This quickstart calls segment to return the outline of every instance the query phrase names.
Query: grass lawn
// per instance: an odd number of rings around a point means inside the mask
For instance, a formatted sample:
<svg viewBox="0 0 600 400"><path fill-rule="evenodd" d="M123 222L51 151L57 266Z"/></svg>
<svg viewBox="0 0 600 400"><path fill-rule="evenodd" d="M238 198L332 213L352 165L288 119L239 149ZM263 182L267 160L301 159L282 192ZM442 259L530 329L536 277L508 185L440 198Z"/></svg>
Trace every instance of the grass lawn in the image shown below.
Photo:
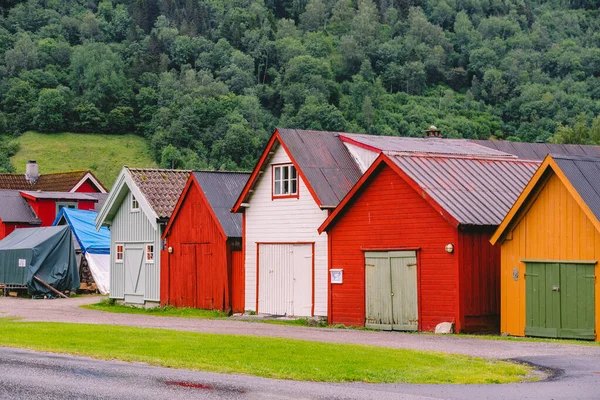
<svg viewBox="0 0 600 400"><path fill-rule="evenodd" d="M217 310L205 310L193 308L178 308L169 306L165 307L144 308L126 305L114 304L109 299L103 299L98 303L79 306L82 308L115 313L140 314L167 317L173 317L192 318L205 319L226 318L227 314Z"/></svg>
<svg viewBox="0 0 600 400"><path fill-rule="evenodd" d="M506 383L530 378L530 367L501 361L438 353L353 345L321 343L287 339L245 336L208 334L104 325L89 325L83 324L24 322L0 318L0 346L7 346L93 357L146 363L159 366L226 373L238 373L280 379L340 382L359 381L385 383Z"/></svg>
<svg viewBox="0 0 600 400"><path fill-rule="evenodd" d="M38 161L40 173L60 172L90 169L107 188L111 187L121 169L125 165L132 167L156 167L145 140L141 137L134 135L80 134L69 133L43 134L35 132L27 132L18 138L20 149L18 153L11 158L11 162L18 173L24 173L27 160L32 159Z"/></svg>

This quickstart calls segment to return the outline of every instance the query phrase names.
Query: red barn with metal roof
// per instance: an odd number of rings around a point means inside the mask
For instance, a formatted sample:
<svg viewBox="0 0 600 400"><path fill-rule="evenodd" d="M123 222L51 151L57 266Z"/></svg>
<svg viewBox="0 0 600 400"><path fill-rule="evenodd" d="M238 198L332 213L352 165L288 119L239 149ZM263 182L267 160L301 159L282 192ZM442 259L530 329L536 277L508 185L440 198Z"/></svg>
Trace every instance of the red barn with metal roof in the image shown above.
<svg viewBox="0 0 600 400"><path fill-rule="evenodd" d="M232 214L230 210L251 174L246 173L211 171L192 172L163 234L165 245L161 259L161 304L177 306L238 312L244 312L244 269L242 249L242 219L240 214Z"/></svg>
<svg viewBox="0 0 600 400"><path fill-rule="evenodd" d="M499 313L499 279L500 251L489 243L489 239L535 171L540 162L509 159L505 155L493 156L436 155L432 156L390 153L380 155L335 210L319 228L319 232L327 231L329 240L329 323L370 327L385 329L432 331L441 321L454 323L456 332L467 331L497 330Z"/></svg>

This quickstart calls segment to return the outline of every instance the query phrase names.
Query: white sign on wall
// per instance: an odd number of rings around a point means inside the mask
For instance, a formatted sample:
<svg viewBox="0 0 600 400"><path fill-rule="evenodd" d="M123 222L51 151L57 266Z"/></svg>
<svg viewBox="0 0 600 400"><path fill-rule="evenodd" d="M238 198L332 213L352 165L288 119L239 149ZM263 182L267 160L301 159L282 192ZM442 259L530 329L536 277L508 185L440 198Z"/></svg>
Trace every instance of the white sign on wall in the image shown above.
<svg viewBox="0 0 600 400"><path fill-rule="evenodd" d="M26 267L26 259L19 259L18 264L19 267Z"/></svg>

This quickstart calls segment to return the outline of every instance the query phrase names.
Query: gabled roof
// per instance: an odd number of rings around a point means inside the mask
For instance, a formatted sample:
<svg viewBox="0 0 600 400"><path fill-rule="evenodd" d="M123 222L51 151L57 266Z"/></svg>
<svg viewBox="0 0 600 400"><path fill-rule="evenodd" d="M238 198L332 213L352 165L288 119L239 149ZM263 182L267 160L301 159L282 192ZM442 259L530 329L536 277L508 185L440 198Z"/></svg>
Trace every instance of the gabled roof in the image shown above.
<svg viewBox="0 0 600 400"><path fill-rule="evenodd" d="M250 177L250 173L226 172L203 171L199 172L193 172L194 176L211 207L224 232L227 237L242 237L242 224L241 215L232 213L230 211L245 185Z"/></svg>
<svg viewBox="0 0 600 400"><path fill-rule="evenodd" d="M236 237L242 237L242 218L240 214L235 214L230 211L248 180L251 173L218 171L193 171L182 193L169 222L164 232L163 237L167 235L171 228L191 186L196 184L210 209L210 211L221 232L225 238Z"/></svg>
<svg viewBox="0 0 600 400"><path fill-rule="evenodd" d="M456 227L460 225L491 226L498 225L537 168L539 162L499 158L489 158L395 155L382 153L335 210L319 228L319 233L329 228L352 199L370 179L377 170L384 164L390 167L441 214L450 224Z"/></svg>
<svg viewBox="0 0 600 400"><path fill-rule="evenodd" d="M5 223L14 223L34 225L41 225L41 220L36 215L25 199L23 198L18 190L0 190L0 220Z"/></svg>
<svg viewBox="0 0 600 400"><path fill-rule="evenodd" d="M98 232L95 228L95 219L98 213L94 211L80 210L76 209L62 208L52 225L54 226L68 224L70 227L83 253L98 254L110 254L110 232L107 227L102 227Z"/></svg>
<svg viewBox="0 0 600 400"><path fill-rule="evenodd" d="M339 132L314 131L278 128L272 136L241 194L233 208L233 212L238 212L241 205L250 198L250 191L257 181L260 175L271 156L275 146L280 145L285 149L296 168L300 176L307 186L316 203L322 208L334 208L361 176L361 172L348 150L339 139Z"/></svg>
<svg viewBox="0 0 600 400"><path fill-rule="evenodd" d="M23 190L29 191L34 190L62 192L69 192L74 191L86 181L90 179L101 192L106 192L106 188L102 184L94 175L90 170L83 170L81 171L76 171L55 173L43 174L33 183L27 180L24 174L7 174L9 173L0 174L0 189Z"/></svg>
<svg viewBox="0 0 600 400"><path fill-rule="evenodd" d="M96 228L99 229L102 225L111 224L113 219L126 195L130 190L139 203L142 210L147 216L153 226L157 229L159 221L167 221L170 217L185 186L191 170L151 169L123 167L112 188L109 195L96 220Z"/></svg>
<svg viewBox="0 0 600 400"><path fill-rule="evenodd" d="M474 143L493 149L512 154L522 159L538 160L542 160L549 154L557 154L577 156L585 156L600 157L600 146L586 145L562 144L536 143L515 142L495 140L473 140Z"/></svg>
<svg viewBox="0 0 600 400"><path fill-rule="evenodd" d="M340 133L340 137L342 141L376 152L386 151L401 154L419 155L419 154L463 156L493 157L506 158L516 158L515 156L507 152L502 151L483 146L473 141L465 139L458 139L435 137L415 137L381 136L360 134L344 133Z"/></svg>
<svg viewBox="0 0 600 400"><path fill-rule="evenodd" d="M545 159L513 205L491 239L492 245L501 240L520 219L525 214L520 211L526 207L546 181L552 172L559 178L593 224L600 232L600 157L584 157L550 154Z"/></svg>

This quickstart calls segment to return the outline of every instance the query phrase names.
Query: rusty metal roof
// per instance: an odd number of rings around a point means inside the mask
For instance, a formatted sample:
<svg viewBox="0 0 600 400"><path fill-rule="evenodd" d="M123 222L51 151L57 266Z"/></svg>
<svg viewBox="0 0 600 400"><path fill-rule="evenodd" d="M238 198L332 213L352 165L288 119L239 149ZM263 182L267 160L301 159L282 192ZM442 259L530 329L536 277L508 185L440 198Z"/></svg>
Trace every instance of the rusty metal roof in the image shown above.
<svg viewBox="0 0 600 400"><path fill-rule="evenodd" d="M425 194L429 196L462 225L475 225L492 226L499 225L521 192L525 187L539 166L541 162L511 159L458 157L394 155L389 158L421 187Z"/></svg>
<svg viewBox="0 0 600 400"><path fill-rule="evenodd" d="M582 157L561 155L551 154L551 156L584 201L600 222L600 157Z"/></svg>
<svg viewBox="0 0 600 400"><path fill-rule="evenodd" d="M132 168L126 167L131 177L150 205L159 218L169 219L184 188L191 171L187 170L154 169Z"/></svg>
<svg viewBox="0 0 600 400"><path fill-rule="evenodd" d="M0 190L0 219L5 223L18 223L36 225L40 225L41 222L36 215L25 199L23 198L18 190Z"/></svg>
<svg viewBox="0 0 600 400"><path fill-rule="evenodd" d="M521 159L542 160L549 154L553 154L577 156L585 156L600 157L600 146L585 145L563 144L535 143L516 142L493 140L473 140L474 143L493 149L512 154Z"/></svg>
<svg viewBox="0 0 600 400"><path fill-rule="evenodd" d="M335 207L360 178L361 172L351 155L339 138L339 133L335 132L289 129L277 128L281 139L299 168L318 198L321 207Z"/></svg>
<svg viewBox="0 0 600 400"><path fill-rule="evenodd" d="M350 139L350 143L355 142L355 144L366 146L376 151L395 152L401 154L430 154L447 155L497 157L504 158L515 158L512 154L507 152L480 145L474 141L463 139L456 139L436 137L419 138L411 137L380 136L372 135L344 133L340 133L340 137Z"/></svg>
<svg viewBox="0 0 600 400"><path fill-rule="evenodd" d="M224 232L227 237L242 237L242 218L241 214L235 214L230 211L248 180L250 173L229 172L219 171L195 171L193 173L216 216Z"/></svg>

